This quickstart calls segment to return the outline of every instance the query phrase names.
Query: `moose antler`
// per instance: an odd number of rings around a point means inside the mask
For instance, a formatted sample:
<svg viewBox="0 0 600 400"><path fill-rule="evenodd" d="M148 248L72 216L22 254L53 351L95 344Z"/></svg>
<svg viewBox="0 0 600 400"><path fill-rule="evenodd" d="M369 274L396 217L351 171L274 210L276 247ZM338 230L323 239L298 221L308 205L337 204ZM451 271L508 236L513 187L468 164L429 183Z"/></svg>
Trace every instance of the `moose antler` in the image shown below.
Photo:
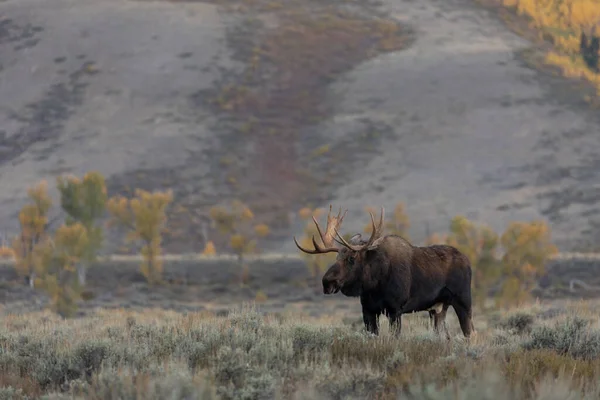
<svg viewBox="0 0 600 400"><path fill-rule="evenodd" d="M302 251L309 254L320 254L332 252L339 252L339 249L334 245L335 235L347 212L346 209L342 215L341 206L337 216L331 216L332 209L331 204L327 218L327 224L324 235L315 217L312 217L322 242L325 247L323 247L318 244L313 235L312 240L315 250L310 250L300 247L294 235L294 241L297 247Z"/></svg>
<svg viewBox="0 0 600 400"><path fill-rule="evenodd" d="M379 222L376 226L373 214L370 211L369 213L372 223L372 232L370 237L366 244L362 245L353 245L348 243L339 233L336 228L335 231L336 234L339 239L335 239L335 241L353 251L361 251L370 247L377 239L381 237L383 233L384 223L384 209L382 206Z"/></svg>

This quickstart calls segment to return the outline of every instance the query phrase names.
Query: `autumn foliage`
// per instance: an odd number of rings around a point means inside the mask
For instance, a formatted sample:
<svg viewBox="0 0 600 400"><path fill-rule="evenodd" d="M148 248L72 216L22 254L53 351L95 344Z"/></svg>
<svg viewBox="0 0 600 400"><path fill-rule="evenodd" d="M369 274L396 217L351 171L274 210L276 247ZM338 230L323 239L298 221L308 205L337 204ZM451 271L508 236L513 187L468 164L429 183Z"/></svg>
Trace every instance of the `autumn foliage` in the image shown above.
<svg viewBox="0 0 600 400"><path fill-rule="evenodd" d="M212 241L208 241L205 246L204 250L203 250L202 254L208 256L212 256L216 255L216 249L214 244Z"/></svg>
<svg viewBox="0 0 600 400"><path fill-rule="evenodd" d="M128 198L118 195L109 199L103 175L91 171L81 178L69 177L57 179L61 207L66 213L65 222L53 233L48 232L48 214L53 203L48 193L47 183L43 181L28 190L29 203L25 204L19 214L21 232L12 244L12 248L2 251L9 256L14 254L16 268L20 275L28 277L31 286L46 291L50 297L53 309L63 316L70 316L75 313L85 282L81 277L81 268L95 259L101 247L104 236L100 221L108 210L110 227L118 226L126 229L126 242L138 242L143 259L140 270L150 284L162 283L162 235L165 230L168 208L173 199L172 191L156 192L136 190L134 197ZM559 250L552 244L550 227L544 221L512 222L502 234L495 233L490 227L475 223L462 216L451 219L448 234L433 234L425 244L446 243L457 247L471 260L473 271L473 297L477 305L483 308L490 293L496 294L496 306L507 307L520 304L529 299L538 279L545 273L544 267L549 257ZM217 233L228 237L231 250L237 255L242 267L242 283L248 277L248 268L244 263L244 255L258 252L258 241L271 233L268 225L256 221L253 211L241 201L234 201L227 206L214 206L209 213ZM399 203L385 220L385 231L408 238L408 230L411 225L403 204ZM319 287L321 274L336 260L334 252L304 257L311 277ZM313 216L318 219L324 210L305 207L297 213L306 223L301 245L309 248L312 244L312 237L319 237L316 227L311 220ZM214 242L208 240L203 254L213 255L217 253ZM343 234L346 241L355 233ZM371 225L363 230L370 234Z"/></svg>
<svg viewBox="0 0 600 400"><path fill-rule="evenodd" d="M485 302L491 290L495 291L496 305L502 307L508 307L521 304L530 298L532 290L536 287L537 281L545 272L544 268L548 259L558 252L556 246L552 244L550 228L544 221L512 222L500 236L487 226L476 224L462 216L457 216L450 222L450 232L445 239L445 243L455 246L469 257L473 269L472 286L474 302L480 307L485 307Z"/></svg>
<svg viewBox="0 0 600 400"><path fill-rule="evenodd" d="M473 272L472 281L472 285L473 297L477 305L484 306L490 285L496 280L501 273L501 266L497 258L498 245L499 239L497 234L490 228L484 225L478 225L470 221L465 216L457 216L452 219L450 223L450 232L447 236L444 242L455 247L465 254L471 262Z"/></svg>
<svg viewBox="0 0 600 400"><path fill-rule="evenodd" d="M92 171L79 178L72 176L57 178L57 187L60 197L60 205L66 216L64 223L53 234L47 232L48 214L53 203L48 193L47 183L43 181L28 190L29 203L24 206L19 213L20 233L12 244L12 248L3 250L3 254L14 255L16 269L21 276L27 277L31 286L46 291L50 297L53 310L66 317L74 314L85 283L85 268L95 261L103 243L104 233L101 222L107 209L110 215L109 226L120 226L127 230L126 241L140 243L143 260L141 271L151 285L162 281L161 239L167 217L166 210L173 198L172 191L150 193L142 190L136 190L134 198L128 199L118 195L109 200L104 177L98 172ZM258 227L258 232L264 232L264 227Z"/></svg>
<svg viewBox="0 0 600 400"><path fill-rule="evenodd" d="M77 308L76 303L79 300L82 288L77 272L77 265L86 256L89 249L89 239L86 227L81 223L77 222L69 225L62 225L56 230L53 239L37 245L34 251L33 258L41 288L47 292L51 299L52 307L56 312L65 317L73 316Z"/></svg>
<svg viewBox="0 0 600 400"><path fill-rule="evenodd" d="M599 35L600 33L594 26L600 21L600 2L593 0L501 0L504 6L515 9L517 13L528 17L531 26L539 32L540 37L550 38L556 49L547 54L546 61L561 68L564 74L569 77L582 77L595 84L600 93L600 75L586 66L580 52L580 36L582 31L587 35Z"/></svg>
<svg viewBox="0 0 600 400"><path fill-rule="evenodd" d="M504 249L504 254L502 258L503 272L505 277L498 300L499 304L508 307L522 302L528 299L531 291L535 286L538 278L545 274L545 265L548 258L558 252L557 247L551 243L551 234L549 226L544 221L533 221L528 223L524 222L512 222L501 237L501 244Z"/></svg>
<svg viewBox="0 0 600 400"><path fill-rule="evenodd" d="M13 247L16 260L16 267L17 271L21 276L28 277L30 286L34 286L36 272L34 267L33 256L34 249L37 244L44 241L47 237L48 213L52 205L52 200L48 194L46 181L42 181L28 190L28 196L31 202L23 206L19 214L20 233L13 242Z"/></svg>
<svg viewBox="0 0 600 400"><path fill-rule="evenodd" d="M77 267L78 271L78 276L81 284L85 284L85 270L96 258L104 240L102 227L98 221L103 217L106 209L107 195L107 191L104 177L99 172L93 171L85 174L82 179L70 176L66 178L62 177L57 177L57 185L60 195L60 200L61 206L67 215L65 223L69 226L79 223L85 228L87 237L87 246L81 258L81 261Z"/></svg>
<svg viewBox="0 0 600 400"><path fill-rule="evenodd" d="M160 192L150 192L139 189L135 191L135 197L130 199L120 196L110 198L106 205L111 217L110 224L121 226L127 229L126 242L141 242L141 253L144 259L141 265L141 272L151 284L161 283L162 279L162 261L160 257L162 253L161 241L167 219L166 210L173 199L172 191Z"/></svg>
<svg viewBox="0 0 600 400"><path fill-rule="evenodd" d="M243 285L247 281L249 273L248 267L244 261L244 256L258 252L258 240L269 235L270 231L269 227L263 223L255 223L255 217L253 212L247 205L240 201L234 200L227 206L215 206L210 209L210 216L218 234L228 237L230 248L238 258L238 262L241 268L241 281Z"/></svg>

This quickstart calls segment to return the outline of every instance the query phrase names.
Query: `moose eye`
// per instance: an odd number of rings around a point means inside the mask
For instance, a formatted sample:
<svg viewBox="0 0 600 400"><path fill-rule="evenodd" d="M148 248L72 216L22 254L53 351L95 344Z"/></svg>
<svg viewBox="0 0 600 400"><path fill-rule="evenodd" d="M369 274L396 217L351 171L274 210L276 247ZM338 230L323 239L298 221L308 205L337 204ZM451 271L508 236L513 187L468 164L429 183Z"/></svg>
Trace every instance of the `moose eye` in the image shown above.
<svg viewBox="0 0 600 400"><path fill-rule="evenodd" d="M347 259L347 263L349 267L352 267L353 266L355 261L354 257L350 257Z"/></svg>

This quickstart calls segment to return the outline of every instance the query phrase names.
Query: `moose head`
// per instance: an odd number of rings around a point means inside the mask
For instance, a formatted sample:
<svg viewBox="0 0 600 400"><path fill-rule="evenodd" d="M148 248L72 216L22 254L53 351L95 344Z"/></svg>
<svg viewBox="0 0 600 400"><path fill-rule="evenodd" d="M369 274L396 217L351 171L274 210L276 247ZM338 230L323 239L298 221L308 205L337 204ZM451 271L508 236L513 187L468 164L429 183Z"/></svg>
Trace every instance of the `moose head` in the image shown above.
<svg viewBox="0 0 600 400"><path fill-rule="evenodd" d="M328 269L322 278L323 290L324 294L333 294L340 291L347 296L359 296L364 286L371 282L370 265L380 260L380 255L375 251L381 242L384 224L384 210L382 206L379 222L376 225L374 215L369 212L372 224L372 232L370 237L367 241L363 240L360 234L356 234L348 242L339 233L339 229L347 211L341 212L341 207L337 216L331 216L331 204L327 220L327 225L324 233L313 215L313 219L322 242L323 246L319 245L313 235L312 240L314 251L300 247L294 236L294 242L299 249L308 254L321 254L333 252L337 253L336 261ZM343 247L336 247L334 241Z"/></svg>

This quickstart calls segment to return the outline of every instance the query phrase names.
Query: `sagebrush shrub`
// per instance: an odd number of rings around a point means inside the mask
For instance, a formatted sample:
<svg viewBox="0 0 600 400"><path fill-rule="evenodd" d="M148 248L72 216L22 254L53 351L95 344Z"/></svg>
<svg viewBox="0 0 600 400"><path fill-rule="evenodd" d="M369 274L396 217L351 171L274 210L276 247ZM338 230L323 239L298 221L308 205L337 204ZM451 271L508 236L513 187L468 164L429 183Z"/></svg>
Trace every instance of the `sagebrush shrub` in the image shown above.
<svg viewBox="0 0 600 400"><path fill-rule="evenodd" d="M0 400L29 400L29 397L23 394L23 391L20 389L16 389L10 386L6 387L1 387L0 390Z"/></svg>
<svg viewBox="0 0 600 400"><path fill-rule="evenodd" d="M524 344L524 348L529 349L550 349L562 355L569 355L578 359L591 360L600 356L600 331L591 330L587 329L589 321L583 319L579 317L569 317L565 321L557 323L553 326L541 326L533 330L530 339Z"/></svg>
<svg viewBox="0 0 600 400"><path fill-rule="evenodd" d="M528 333L531 332L533 325L535 321L535 317L529 313L523 312L515 312L499 323L499 326L511 332L518 334Z"/></svg>
<svg viewBox="0 0 600 400"><path fill-rule="evenodd" d="M316 387L317 393L327 399L338 400L358 400L374 398L376 394L381 392L384 387L384 373L366 368L347 368L340 371L332 372L321 377Z"/></svg>
<svg viewBox="0 0 600 400"><path fill-rule="evenodd" d="M231 400L286 399L306 400L353 399L513 399L558 400L557 393L569 400L588 400L598 393L600 334L585 319L574 317L549 325L535 319L532 332L515 335L500 327L485 331L473 341L447 340L426 329L407 330L399 339L385 332L376 337L340 324L310 323L264 317L254 310L231 313L222 318L138 314L134 317L117 313L94 318L68 321L15 317L0 322L0 385L5 385L0 396L21 400L37 398L72 399L76 398L95 399L227 399ZM509 316L503 323L517 328L525 318ZM552 377L553 381L544 381L546 376Z"/></svg>

